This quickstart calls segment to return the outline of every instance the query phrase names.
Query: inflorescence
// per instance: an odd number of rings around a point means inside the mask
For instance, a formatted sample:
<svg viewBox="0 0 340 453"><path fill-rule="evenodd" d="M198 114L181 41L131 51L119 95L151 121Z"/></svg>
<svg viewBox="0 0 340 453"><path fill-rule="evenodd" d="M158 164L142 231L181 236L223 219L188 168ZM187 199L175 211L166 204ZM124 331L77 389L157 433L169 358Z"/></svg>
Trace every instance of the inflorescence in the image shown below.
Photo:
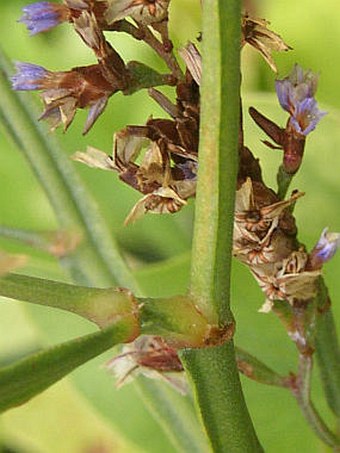
<svg viewBox="0 0 340 453"><path fill-rule="evenodd" d="M90 166L117 172L120 179L141 193L142 197L128 215L126 223L136 220L145 213L176 213L195 195L199 153L201 57L198 44L190 43L178 51L181 62L177 59L168 31L168 8L171 0L65 0L63 3L39 2L27 6L20 21L26 25L31 35L47 31L64 22L69 23L87 46L92 49L97 59L97 64L61 72L53 72L31 63L16 63L17 73L11 78L14 90L39 90L45 107L41 118L49 120L53 129L62 124L65 130L70 126L78 109L89 108L84 133L88 132L105 108L111 96L119 91L126 95L147 87L149 95L163 108L167 118L150 118L145 125L129 126L116 134L112 156L91 147L85 152L77 152L73 158ZM234 255L249 268L267 297L261 311L270 311L275 301L287 301L290 305L306 303L314 298L323 264L333 256L339 244L340 235L324 230L317 244L310 253L297 241L297 229L291 208L303 194L295 191L286 201L266 185L262 177L260 164L243 142L243 131L240 131L239 155L240 161L236 198L234 230ZM276 81L276 91L280 105L289 115L285 128L276 124L254 108L249 109L253 120L267 133L272 142L265 142L268 146L283 150L282 172L291 176L298 171L302 161L307 136L313 131L325 113L319 110L315 96L318 80L316 75L295 65L289 77ZM133 38L143 41L152 48L167 65L169 73L159 74L139 62L126 62L105 38L104 31L130 34ZM277 71L271 51L286 51L291 48L275 33L268 29L268 21L244 14L242 18L242 47L248 43L261 53L272 69ZM176 99L172 101L155 87L163 85L174 86ZM127 355L130 359L137 356L130 351Z"/></svg>

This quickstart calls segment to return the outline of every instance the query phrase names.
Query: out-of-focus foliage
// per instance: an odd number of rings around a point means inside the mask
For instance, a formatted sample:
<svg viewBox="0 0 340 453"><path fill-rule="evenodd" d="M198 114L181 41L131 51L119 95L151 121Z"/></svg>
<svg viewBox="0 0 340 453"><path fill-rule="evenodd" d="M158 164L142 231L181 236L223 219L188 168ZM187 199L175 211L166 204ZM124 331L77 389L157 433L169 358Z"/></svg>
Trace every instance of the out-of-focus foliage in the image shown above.
<svg viewBox="0 0 340 453"><path fill-rule="evenodd" d="M339 81L340 7L337 1L294 0L262 0L257 2L258 16L270 20L272 29L278 32L295 50L275 57L281 75L286 75L294 62L320 73L318 99L322 109L329 112L309 138L301 171L294 180L293 187L307 193L298 203L296 209L301 241L311 248L326 225L333 231L340 231L339 186L340 156L337 149L340 138L340 85ZM0 440L29 452L73 453L91 451L101 446L107 452L172 451L157 424L148 416L131 387L116 391L112 377L99 367L112 355L107 353L73 373L72 377L55 386L24 407L9 411L0 421ZM148 295L170 295L185 291L188 274L193 205L189 205L176 216L147 216L133 225L123 226L124 219L139 195L119 182L115 175L89 169L75 163L79 172L92 192ZM233 307L237 322L236 342L283 374L291 371L296 353L274 315L257 314L264 297L250 275L240 264L235 263L233 277ZM92 331L88 323L71 315L34 306L28 308L2 300L0 308L0 363L7 363L47 343L52 344ZM93 57L67 24L47 34L30 38L24 27L16 22L25 1L0 2L0 39L5 50L13 60L30 61L55 70L65 70L74 66L93 63ZM56 221L46 199L22 155L4 135L0 125L0 224L41 231L56 228ZM316 452L321 448L300 414L295 402L284 390L262 386L243 379L246 395L258 434L268 452L285 453L289 451ZM80 112L67 134L57 133L67 153L83 150L89 144L110 153L113 133L128 124L143 124L150 115L160 115L159 108L142 92L129 97L116 95L93 129L85 138L81 136L85 115ZM264 92L274 92L274 76L256 53L249 49L243 55L244 100L247 106L253 105L283 126L286 119L273 95ZM200 30L197 0L173 0L171 12L176 45L195 38ZM281 152L269 150L261 142L265 135L251 122L245 108L246 143L261 160L266 180L275 188L275 172L281 160ZM41 252L35 252L23 272L33 275L68 280L54 259ZM112 35L111 41L123 54L126 59L141 59L157 69L157 59L152 53L128 37ZM340 306L336 295L340 293L339 254L326 267L326 277L334 303L335 318L340 319ZM30 249L13 242L0 240L0 246L9 252L32 253ZM315 402L327 418L319 382L315 382Z"/></svg>

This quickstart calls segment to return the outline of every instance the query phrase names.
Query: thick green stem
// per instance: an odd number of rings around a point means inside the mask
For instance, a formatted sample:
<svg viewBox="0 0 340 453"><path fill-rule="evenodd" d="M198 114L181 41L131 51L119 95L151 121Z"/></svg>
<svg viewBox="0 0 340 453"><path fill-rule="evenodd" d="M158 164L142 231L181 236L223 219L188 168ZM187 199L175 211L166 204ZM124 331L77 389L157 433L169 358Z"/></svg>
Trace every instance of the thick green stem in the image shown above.
<svg viewBox="0 0 340 453"><path fill-rule="evenodd" d="M181 358L192 382L196 398L201 410L203 421L214 452L253 453L262 451L251 423L241 390L238 373L235 361L228 361L228 357L232 357L234 353L233 343L229 342L221 346L197 350L184 350L181 354ZM205 368L206 372L202 372Z"/></svg>
<svg viewBox="0 0 340 453"><path fill-rule="evenodd" d="M230 309L230 279L234 204L238 162L238 149L240 106L240 27L241 5L239 0L204 0L203 5L203 71L201 93L201 126L198 177L191 277L191 293L197 305L212 324L218 324L222 327L233 324L233 318ZM208 436L215 452L256 452L262 450L257 438L245 403L240 384L232 341L227 341L224 345L198 350L186 350L181 353L184 365L192 381L197 401Z"/></svg>
<svg viewBox="0 0 340 453"><path fill-rule="evenodd" d="M234 204L238 161L238 148L240 105L240 4L238 0L229 1L205 0L203 15L203 69L201 93L202 102L199 165L195 216L195 227L193 245L191 283L191 291L200 307L209 317L223 323L231 321L229 305L230 278Z"/></svg>

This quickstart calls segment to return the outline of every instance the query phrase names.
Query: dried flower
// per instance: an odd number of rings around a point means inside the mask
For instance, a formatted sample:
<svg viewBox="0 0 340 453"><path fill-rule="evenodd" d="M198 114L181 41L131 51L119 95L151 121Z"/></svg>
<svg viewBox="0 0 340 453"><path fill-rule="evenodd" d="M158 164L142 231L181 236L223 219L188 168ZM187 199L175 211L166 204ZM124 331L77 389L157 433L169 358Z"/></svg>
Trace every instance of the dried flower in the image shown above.
<svg viewBox="0 0 340 453"><path fill-rule="evenodd" d="M292 216L287 212L287 208L303 195L303 193L295 193L288 200L278 201L275 194L268 189L264 191L262 183L253 182L248 177L246 181L236 193L234 233L234 243L233 252L236 257L247 264L253 266L266 265L266 272L271 272L271 268L267 266L269 263L273 264L283 259L291 249L294 241L294 236L296 229Z"/></svg>
<svg viewBox="0 0 340 453"><path fill-rule="evenodd" d="M125 18L129 16L137 22L146 25L160 22L166 19L168 15L168 7L171 0L109 0L109 6L106 15L106 19L109 24Z"/></svg>
<svg viewBox="0 0 340 453"><path fill-rule="evenodd" d="M308 254L302 250L292 252L286 259L281 262L277 263L275 267L275 272L269 274L257 272L252 269L252 272L267 297L266 301L260 310L262 312L269 312L275 300L281 300L286 301L292 304L296 301L307 301L315 297L317 290L317 282L320 275L320 270L307 271Z"/></svg>
<svg viewBox="0 0 340 453"><path fill-rule="evenodd" d="M274 51L287 51L291 49L282 39L279 35L267 28L269 22L263 19L253 18L245 14L242 18L242 45L248 43L261 53L265 60L274 72L278 72L276 66L271 54Z"/></svg>
<svg viewBox="0 0 340 453"><path fill-rule="evenodd" d="M150 378L164 380L182 394L187 394L187 385L183 371L183 367L180 361L176 350L169 346L161 337L147 336L141 336L131 344L124 347L121 354L108 362L107 367L114 372L117 378L117 388L131 381L133 377L140 373Z"/></svg>
<svg viewBox="0 0 340 453"><path fill-rule="evenodd" d="M201 83L202 71L202 59L200 54L197 48L193 43L189 42L184 48L179 49L179 53L186 65L188 70L197 84L199 87Z"/></svg>
<svg viewBox="0 0 340 453"><path fill-rule="evenodd" d="M50 30L59 24L63 22L68 20L68 8L64 5L44 1L42 2L32 3L32 4L25 6L22 10L24 14L19 21L20 22L25 24L30 32L30 35L33 35Z"/></svg>
<svg viewBox="0 0 340 453"><path fill-rule="evenodd" d="M63 124L65 130L70 125L75 115L77 109L89 107L90 111L84 129L84 134L88 131L98 117L103 111L110 96L120 89L121 81L118 80L116 86L112 81L108 81L106 72L104 70L102 65L95 65L75 68L70 71L62 72L51 72L40 66L20 62L16 64L17 73L12 78L12 85L14 90L42 90L41 96L44 102L45 109L41 117L50 121L52 129L56 128L59 124Z"/></svg>
<svg viewBox="0 0 340 453"><path fill-rule="evenodd" d="M319 110L314 96L317 88L318 76L310 71L305 71L297 65L295 65L290 75L282 80L276 80L276 90L281 107L290 114L290 125L297 133L305 136L314 130L319 121L326 113Z"/></svg>

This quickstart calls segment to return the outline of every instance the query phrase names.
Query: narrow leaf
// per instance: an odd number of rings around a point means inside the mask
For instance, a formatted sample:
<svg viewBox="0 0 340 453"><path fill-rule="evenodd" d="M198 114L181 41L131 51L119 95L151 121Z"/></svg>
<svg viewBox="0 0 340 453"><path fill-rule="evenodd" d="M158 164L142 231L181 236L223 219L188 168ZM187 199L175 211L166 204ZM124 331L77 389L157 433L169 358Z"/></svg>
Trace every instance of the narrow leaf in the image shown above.
<svg viewBox="0 0 340 453"><path fill-rule="evenodd" d="M69 341L60 345L54 346L28 357L10 366L0 369L0 410L1 412L24 403L56 382L81 365L115 345L124 341L129 337L130 331L130 326L125 320L121 320L114 325L102 331Z"/></svg>

